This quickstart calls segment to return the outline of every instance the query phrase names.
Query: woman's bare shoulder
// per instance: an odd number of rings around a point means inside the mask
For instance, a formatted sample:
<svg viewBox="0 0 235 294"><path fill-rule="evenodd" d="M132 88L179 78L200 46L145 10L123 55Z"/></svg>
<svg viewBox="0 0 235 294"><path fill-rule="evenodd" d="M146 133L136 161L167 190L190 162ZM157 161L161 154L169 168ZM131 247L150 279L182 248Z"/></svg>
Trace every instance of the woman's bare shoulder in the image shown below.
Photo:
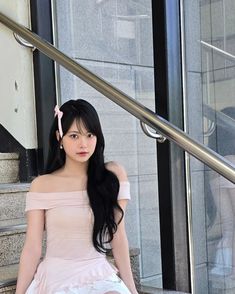
<svg viewBox="0 0 235 294"><path fill-rule="evenodd" d="M46 192L47 187L50 186L51 186L53 177L53 175L49 174L44 174L46 175L41 175L35 178L31 183L29 192Z"/></svg>
<svg viewBox="0 0 235 294"><path fill-rule="evenodd" d="M110 161L106 163L105 162L105 167L116 175L119 181L128 181L127 173L124 167L119 163L115 161Z"/></svg>

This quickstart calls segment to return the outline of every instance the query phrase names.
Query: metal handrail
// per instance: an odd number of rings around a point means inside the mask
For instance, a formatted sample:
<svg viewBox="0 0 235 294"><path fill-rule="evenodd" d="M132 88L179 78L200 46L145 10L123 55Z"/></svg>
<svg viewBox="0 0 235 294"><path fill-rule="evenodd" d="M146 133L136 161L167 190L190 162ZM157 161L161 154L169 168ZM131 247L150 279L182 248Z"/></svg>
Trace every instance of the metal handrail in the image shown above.
<svg viewBox="0 0 235 294"><path fill-rule="evenodd" d="M157 140L157 142L162 143L164 143L166 139L167 138L157 133L153 133L144 122L140 121L140 124L143 132L148 136L152 138Z"/></svg>
<svg viewBox="0 0 235 294"><path fill-rule="evenodd" d="M24 38L19 37L14 31L13 34L16 40L19 44L31 49L32 49L33 52L36 48L36 47L31 44L23 39Z"/></svg>
<svg viewBox="0 0 235 294"><path fill-rule="evenodd" d="M0 22L29 42L46 55L57 62L108 98L142 121L150 126L168 139L174 142L186 151L207 165L232 182L235 183L235 167L227 160L212 150L193 139L181 130L163 118L157 115L143 105L94 74L82 66L50 44L28 29L12 20L0 12Z"/></svg>
<svg viewBox="0 0 235 294"><path fill-rule="evenodd" d="M232 54L217 47L206 42L201 40L200 43L205 47L208 49L212 49L218 53L234 61L235 59L235 55Z"/></svg>

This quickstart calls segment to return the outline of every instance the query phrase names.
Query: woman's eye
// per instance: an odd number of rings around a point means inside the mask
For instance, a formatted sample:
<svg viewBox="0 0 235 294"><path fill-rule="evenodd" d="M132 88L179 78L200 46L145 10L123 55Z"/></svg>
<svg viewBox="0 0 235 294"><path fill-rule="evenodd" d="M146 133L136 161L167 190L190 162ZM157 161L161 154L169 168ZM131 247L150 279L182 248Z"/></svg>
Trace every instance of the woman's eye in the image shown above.
<svg viewBox="0 0 235 294"><path fill-rule="evenodd" d="M73 134L69 136L73 139L76 139L77 137L77 135L75 134Z"/></svg>
<svg viewBox="0 0 235 294"><path fill-rule="evenodd" d="M94 136L92 133L88 133L87 135L90 139L91 138Z"/></svg>

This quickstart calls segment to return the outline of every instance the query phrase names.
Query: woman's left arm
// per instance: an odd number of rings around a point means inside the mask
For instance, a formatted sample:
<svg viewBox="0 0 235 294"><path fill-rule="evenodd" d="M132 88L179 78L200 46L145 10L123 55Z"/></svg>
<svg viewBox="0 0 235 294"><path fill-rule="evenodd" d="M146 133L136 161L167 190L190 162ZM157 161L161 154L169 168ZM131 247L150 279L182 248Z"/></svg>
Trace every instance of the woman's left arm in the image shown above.
<svg viewBox="0 0 235 294"><path fill-rule="evenodd" d="M128 241L125 228L125 212L128 200L126 199L119 199L118 202L124 213L122 221L118 224L121 214L119 210L115 209L115 220L118 225L117 230L115 233L111 242L112 252L114 257L115 263L119 271L120 276L123 281L126 285L132 294L138 294L135 285L131 269ZM106 168L114 173L117 177L120 182L124 182L128 181L127 174L123 166L116 162L112 161L107 163L106 164Z"/></svg>
<svg viewBox="0 0 235 294"><path fill-rule="evenodd" d="M125 217L123 217L123 218L119 225L118 226L116 233L115 233L112 241L111 242L112 252L114 257L115 263L119 271L120 276L123 281L126 285L132 294L138 294L138 293L135 286L131 268L129 252L129 248L128 241L125 228ZM127 200L119 200L118 202L125 214L126 204L127 206ZM120 219L120 212L116 211L116 220Z"/></svg>

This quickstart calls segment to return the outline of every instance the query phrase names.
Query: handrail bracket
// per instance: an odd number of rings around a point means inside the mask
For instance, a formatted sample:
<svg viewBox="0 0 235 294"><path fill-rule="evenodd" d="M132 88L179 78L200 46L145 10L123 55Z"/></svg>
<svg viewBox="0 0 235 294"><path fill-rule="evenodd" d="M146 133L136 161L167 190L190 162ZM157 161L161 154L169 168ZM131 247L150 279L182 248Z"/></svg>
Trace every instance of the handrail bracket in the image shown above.
<svg viewBox="0 0 235 294"><path fill-rule="evenodd" d="M162 135L156 132L157 133L152 132L149 128L149 126L142 121L140 121L140 124L143 132L149 137L157 140L158 143L164 143L166 139L167 138Z"/></svg>

